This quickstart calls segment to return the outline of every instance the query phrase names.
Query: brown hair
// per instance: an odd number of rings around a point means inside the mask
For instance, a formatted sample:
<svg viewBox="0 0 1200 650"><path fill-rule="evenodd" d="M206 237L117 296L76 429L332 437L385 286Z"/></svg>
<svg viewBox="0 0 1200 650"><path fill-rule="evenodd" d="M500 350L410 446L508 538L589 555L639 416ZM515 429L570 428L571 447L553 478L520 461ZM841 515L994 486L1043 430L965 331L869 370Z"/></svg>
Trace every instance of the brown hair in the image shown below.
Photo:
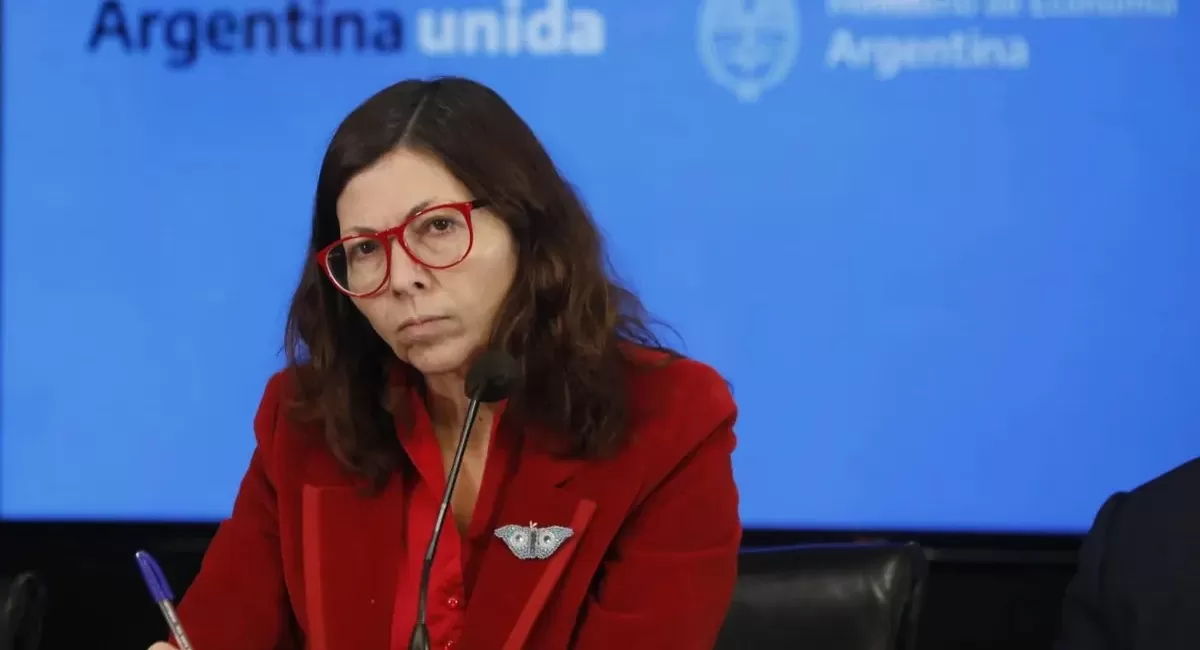
<svg viewBox="0 0 1200 650"><path fill-rule="evenodd" d="M396 357L347 297L330 284L314 260L316 252L339 238L336 203L348 181L392 150L402 146L434 155L477 197L488 200L493 211L508 224L518 246L517 276L496 317L491 344L517 358L523 372L522 386L510 398L506 414L541 424L557 440L547 440L562 454L584 458L604 455L623 443L630 415L625 378L631 367L655 358L666 362L678 355L658 342L639 299L612 277L598 229L531 129L497 93L478 83L460 78L402 81L377 93L353 111L338 128L323 158L316 191L308 258L290 308L284 347L295 379L294 415L322 423L325 442L346 468L380 486L402 465L403 457L394 432L392 417L404 417L405 401L383 408L387 373ZM658 349L666 355L645 355L638 348Z"/></svg>

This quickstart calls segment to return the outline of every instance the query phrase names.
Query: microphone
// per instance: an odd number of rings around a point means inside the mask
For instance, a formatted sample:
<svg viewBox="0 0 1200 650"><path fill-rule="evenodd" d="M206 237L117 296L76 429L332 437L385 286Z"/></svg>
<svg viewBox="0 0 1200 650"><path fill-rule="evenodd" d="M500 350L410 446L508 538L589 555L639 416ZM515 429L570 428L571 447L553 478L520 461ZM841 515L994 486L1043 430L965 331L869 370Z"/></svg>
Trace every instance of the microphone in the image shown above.
<svg viewBox="0 0 1200 650"><path fill-rule="evenodd" d="M500 351L486 351L470 367L465 380L466 396L470 399L457 448L448 474L446 488L434 524L432 534L423 561L419 586L417 618L410 640L410 650L430 650L428 630L426 624L428 594L432 567L438 543L450 505L470 434L481 404L497 402L505 398L515 385L519 374L518 365L512 357Z"/></svg>

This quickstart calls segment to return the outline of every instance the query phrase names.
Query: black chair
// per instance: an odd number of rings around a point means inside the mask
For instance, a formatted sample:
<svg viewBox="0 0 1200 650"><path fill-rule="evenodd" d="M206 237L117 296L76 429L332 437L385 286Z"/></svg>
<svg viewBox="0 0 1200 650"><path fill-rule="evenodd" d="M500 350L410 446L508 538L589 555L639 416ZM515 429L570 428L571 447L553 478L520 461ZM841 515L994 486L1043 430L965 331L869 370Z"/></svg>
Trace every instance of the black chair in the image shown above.
<svg viewBox="0 0 1200 650"><path fill-rule="evenodd" d="M45 588L41 581L32 573L23 573L12 577L0 576L0 650L36 650L40 643L45 605Z"/></svg>
<svg viewBox="0 0 1200 650"><path fill-rule="evenodd" d="M746 551L739 558L739 580L715 650L767 650L795 648L805 650L915 650L918 617L921 609L928 567L923 551L916 544L840 544L802 546Z"/></svg>

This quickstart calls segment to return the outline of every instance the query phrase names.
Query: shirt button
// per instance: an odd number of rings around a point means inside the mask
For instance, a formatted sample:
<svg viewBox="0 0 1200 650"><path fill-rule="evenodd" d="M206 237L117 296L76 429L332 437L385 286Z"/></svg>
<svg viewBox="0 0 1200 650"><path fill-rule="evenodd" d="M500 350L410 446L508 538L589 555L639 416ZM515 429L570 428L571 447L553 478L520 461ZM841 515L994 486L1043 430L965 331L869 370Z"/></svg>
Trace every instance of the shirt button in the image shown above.
<svg viewBox="0 0 1200 650"><path fill-rule="evenodd" d="M456 645L454 640L448 640L448 641L444 643L443 648L445 650L451 650Z"/></svg>
<svg viewBox="0 0 1200 650"><path fill-rule="evenodd" d="M446 600L446 605L451 609L459 609L461 604L460 600L456 597L452 596Z"/></svg>

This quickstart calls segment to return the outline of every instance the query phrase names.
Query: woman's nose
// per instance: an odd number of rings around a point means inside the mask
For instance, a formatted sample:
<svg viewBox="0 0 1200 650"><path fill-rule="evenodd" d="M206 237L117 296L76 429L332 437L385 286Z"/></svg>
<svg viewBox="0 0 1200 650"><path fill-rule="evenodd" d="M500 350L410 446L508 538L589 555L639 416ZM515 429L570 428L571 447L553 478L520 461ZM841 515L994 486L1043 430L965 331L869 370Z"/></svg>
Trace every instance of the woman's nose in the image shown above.
<svg viewBox="0 0 1200 650"><path fill-rule="evenodd" d="M397 238L392 240L391 259L389 283L392 291L400 293L423 290L429 286L429 269L415 261L404 248L401 241Z"/></svg>

